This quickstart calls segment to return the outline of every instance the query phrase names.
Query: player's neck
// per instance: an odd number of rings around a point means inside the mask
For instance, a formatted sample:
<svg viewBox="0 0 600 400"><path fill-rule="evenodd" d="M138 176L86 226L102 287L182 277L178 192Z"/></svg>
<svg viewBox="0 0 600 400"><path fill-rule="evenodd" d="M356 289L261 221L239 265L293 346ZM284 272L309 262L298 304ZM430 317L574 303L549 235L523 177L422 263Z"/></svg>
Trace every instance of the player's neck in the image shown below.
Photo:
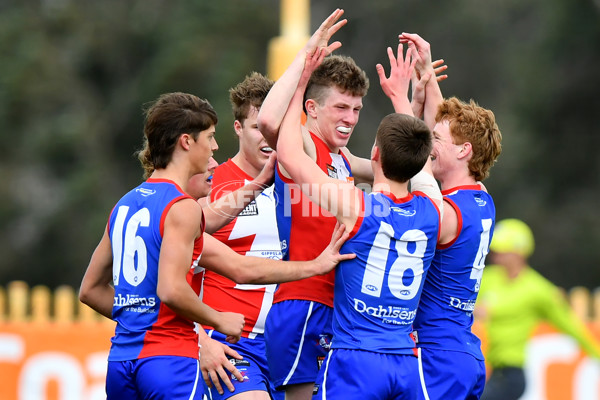
<svg viewBox="0 0 600 400"><path fill-rule="evenodd" d="M340 148L333 145L330 142L320 130L318 125L315 120L309 118L306 123L306 127L309 131L309 132L313 134L326 144L329 149L331 153L337 154L340 150Z"/></svg>
<svg viewBox="0 0 600 400"><path fill-rule="evenodd" d="M374 180L372 191L375 192L389 193L393 194L397 198L403 198L407 196L409 192L408 189L408 182L401 183L396 181L390 180L384 177L383 178L376 176Z"/></svg>
<svg viewBox="0 0 600 400"><path fill-rule="evenodd" d="M168 180L172 181L178 185L183 191L187 190L187 186L189 179L194 175L180 169L176 168L171 162L166 168L154 170L150 178L155 179Z"/></svg>
<svg viewBox="0 0 600 400"><path fill-rule="evenodd" d="M467 173L455 173L453 174L449 174L442 179L440 179L441 190L446 190L451 189L455 187L464 186L475 185L478 183L473 176Z"/></svg>
<svg viewBox="0 0 600 400"><path fill-rule="evenodd" d="M236 165L245 173L251 177L256 178L261 171L255 167L245 158L241 152L239 152L230 160Z"/></svg>

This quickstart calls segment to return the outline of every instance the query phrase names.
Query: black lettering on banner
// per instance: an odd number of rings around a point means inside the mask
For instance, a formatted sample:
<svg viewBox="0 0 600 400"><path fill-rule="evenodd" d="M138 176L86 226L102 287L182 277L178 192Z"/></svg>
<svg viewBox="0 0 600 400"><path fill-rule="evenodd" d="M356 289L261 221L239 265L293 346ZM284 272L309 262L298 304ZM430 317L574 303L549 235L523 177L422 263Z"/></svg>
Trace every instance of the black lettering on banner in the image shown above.
<svg viewBox="0 0 600 400"><path fill-rule="evenodd" d="M242 212L239 213L238 216L252 216L257 215L259 214L257 205L255 200L251 200L253 201L247 205Z"/></svg>

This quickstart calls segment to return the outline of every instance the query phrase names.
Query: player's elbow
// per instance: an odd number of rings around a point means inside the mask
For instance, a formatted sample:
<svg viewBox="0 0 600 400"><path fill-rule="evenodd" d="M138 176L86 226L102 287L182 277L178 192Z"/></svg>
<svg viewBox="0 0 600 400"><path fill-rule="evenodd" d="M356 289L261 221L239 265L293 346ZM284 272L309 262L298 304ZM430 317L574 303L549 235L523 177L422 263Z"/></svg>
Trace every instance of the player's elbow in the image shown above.
<svg viewBox="0 0 600 400"><path fill-rule="evenodd" d="M163 284L159 281L157 288L157 295L161 302L167 306L172 309L177 309L178 307L180 296L181 291L177 289L176 285Z"/></svg>
<svg viewBox="0 0 600 400"><path fill-rule="evenodd" d="M89 306L91 305L92 299L91 291L90 290L86 285L82 284L79 291L78 296L78 298L80 302Z"/></svg>

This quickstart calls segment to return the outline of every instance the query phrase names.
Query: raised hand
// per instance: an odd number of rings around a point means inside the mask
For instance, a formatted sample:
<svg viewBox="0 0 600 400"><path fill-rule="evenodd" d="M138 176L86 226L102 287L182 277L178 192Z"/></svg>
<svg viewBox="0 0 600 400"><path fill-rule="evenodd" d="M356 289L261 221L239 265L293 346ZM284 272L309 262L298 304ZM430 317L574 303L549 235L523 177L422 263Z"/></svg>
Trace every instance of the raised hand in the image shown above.
<svg viewBox="0 0 600 400"><path fill-rule="evenodd" d="M418 61L415 51L410 46L404 57L402 43L398 43L397 56L394 56L393 50L388 46L387 51L390 64L390 76L386 77L384 68L381 64L377 64L376 67L382 89L386 95L392 101L395 111L400 113L411 114L410 104L408 100L408 90L415 66Z"/></svg>
<svg viewBox="0 0 600 400"><path fill-rule="evenodd" d="M448 67L448 66L444 64L444 60L443 59L439 59L432 62L432 64L437 81L440 82L448 78L448 74L442 74Z"/></svg>
<svg viewBox="0 0 600 400"><path fill-rule="evenodd" d="M419 60L416 65L416 68L420 76L429 71L433 70L431 53L430 44L422 38L417 34L406 33L402 33L399 37L400 43L405 43L417 53L419 57Z"/></svg>
<svg viewBox="0 0 600 400"><path fill-rule="evenodd" d="M423 118L424 110L426 95L425 87L431 76L429 73L419 77L415 69L412 74L411 85L412 89L411 102L412 111L414 116L418 118Z"/></svg>
<svg viewBox="0 0 600 400"><path fill-rule="evenodd" d="M321 47L319 47L313 51L306 54L304 68L302 73L298 84L298 88L302 88L306 87L312 73L322 62L327 54L326 49Z"/></svg>
<svg viewBox="0 0 600 400"><path fill-rule="evenodd" d="M380 80L380 84L385 94L390 98L398 96L406 95L411 80L412 72L418 59L413 56L414 55L413 50L409 47L405 58L403 54L403 44L398 44L397 57L395 57L391 47L386 48L390 64L390 76L386 78L384 67L380 64L376 65L377 72Z"/></svg>
<svg viewBox="0 0 600 400"><path fill-rule="evenodd" d="M311 37L305 46L305 51L308 53L313 53L317 48L325 48L325 57L343 45L338 41L329 44L329 41L334 34L343 26L347 23L347 19L339 20L344 12L343 10L338 8L324 20L320 26Z"/></svg>

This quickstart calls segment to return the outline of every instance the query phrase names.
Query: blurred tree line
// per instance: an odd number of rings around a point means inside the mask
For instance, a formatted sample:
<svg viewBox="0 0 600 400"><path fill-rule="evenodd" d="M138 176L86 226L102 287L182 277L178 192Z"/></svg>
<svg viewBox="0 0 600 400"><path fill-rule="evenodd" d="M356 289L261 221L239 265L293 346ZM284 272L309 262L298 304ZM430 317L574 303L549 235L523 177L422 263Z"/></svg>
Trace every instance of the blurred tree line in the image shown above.
<svg viewBox="0 0 600 400"><path fill-rule="evenodd" d="M112 205L142 179L142 170L133 154L142 144L143 105L165 92L184 91L209 99L219 114L217 161L225 161L237 149L227 91L253 70L265 73L268 41L279 34L279 0L169 2L156 0L77 2L73 0L0 1L0 145L3 158L0 164L0 285L15 279L53 287L63 283L78 286L90 256L100 238ZM379 120L393 108L379 87L375 63L387 64L386 46L396 47L399 32L416 32L431 43L434 58L444 58L450 78L441 84L444 95L476 100L479 104L494 111L503 136L503 152L486 185L495 198L498 218L517 217L532 225L538 244L531 264L565 289L576 285L600 287L600 213L598 207L600 160L596 153L600 145L600 126L596 114L600 109L600 75L595 71L600 62L600 2L596 0L506 0L437 2L429 0L378 0L374 2L320 0L311 3L311 33L335 7L344 7L349 23L335 37L344 44L338 53L352 56L366 71L372 83L358 125L349 146L357 155L368 156Z"/></svg>

